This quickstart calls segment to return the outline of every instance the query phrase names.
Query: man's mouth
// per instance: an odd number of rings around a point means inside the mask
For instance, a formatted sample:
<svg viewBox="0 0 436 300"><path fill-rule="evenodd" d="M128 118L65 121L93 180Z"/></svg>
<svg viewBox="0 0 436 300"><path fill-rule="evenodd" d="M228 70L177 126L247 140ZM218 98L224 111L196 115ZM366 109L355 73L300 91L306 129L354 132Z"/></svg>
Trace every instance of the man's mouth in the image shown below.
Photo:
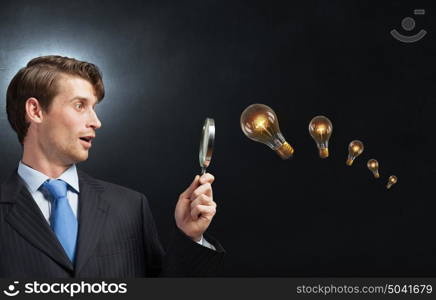
<svg viewBox="0 0 436 300"><path fill-rule="evenodd" d="M83 144L89 148L90 146L91 148L92 141L94 137L95 136L87 136L83 137L80 137L80 140L84 142L81 144Z"/></svg>

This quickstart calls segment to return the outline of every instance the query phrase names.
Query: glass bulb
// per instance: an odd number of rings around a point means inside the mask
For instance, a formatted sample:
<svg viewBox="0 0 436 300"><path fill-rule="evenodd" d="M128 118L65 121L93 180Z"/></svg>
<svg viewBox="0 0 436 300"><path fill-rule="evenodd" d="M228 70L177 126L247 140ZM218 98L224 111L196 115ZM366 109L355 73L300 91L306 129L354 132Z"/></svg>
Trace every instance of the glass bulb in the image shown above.
<svg viewBox="0 0 436 300"><path fill-rule="evenodd" d="M397 177L395 175L391 175L388 180L388 182L386 188L389 189L393 186L392 185L396 184L398 181Z"/></svg>
<svg viewBox="0 0 436 300"><path fill-rule="evenodd" d="M315 141L319 150L319 154L321 158L327 158L329 155L328 146L328 142L332 133L333 127L331 121L327 117L323 116L316 116L310 121L309 126L309 132L312 137Z"/></svg>
<svg viewBox="0 0 436 300"><path fill-rule="evenodd" d="M375 178L379 178L380 176L378 171L379 165L378 161L374 159L370 159L367 164L367 166L369 169L373 174Z"/></svg>
<svg viewBox="0 0 436 300"><path fill-rule="evenodd" d="M356 157L363 153L364 147L362 142L358 140L353 140L349 145L348 150L349 152L348 157L346 163L350 167L353 163Z"/></svg>
<svg viewBox="0 0 436 300"><path fill-rule="evenodd" d="M252 104L243 111L241 115L240 122L242 130L247 137L257 142L265 144L278 153L279 156L283 159L288 159L294 154L294 150L290 144L286 142L285 138L280 131L277 117L274 111L268 106L261 104Z"/></svg>

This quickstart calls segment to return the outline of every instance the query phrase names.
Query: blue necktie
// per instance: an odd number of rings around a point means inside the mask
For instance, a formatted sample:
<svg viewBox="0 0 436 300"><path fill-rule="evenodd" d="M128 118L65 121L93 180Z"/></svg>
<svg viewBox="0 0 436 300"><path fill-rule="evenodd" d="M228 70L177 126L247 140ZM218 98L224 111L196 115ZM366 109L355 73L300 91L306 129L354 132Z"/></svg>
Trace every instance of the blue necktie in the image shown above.
<svg viewBox="0 0 436 300"><path fill-rule="evenodd" d="M59 179L55 180L47 180L42 186L52 195L53 199L50 219L52 228L58 239L71 261L74 262L77 239L78 226L77 219L72 210L67 198L67 183Z"/></svg>

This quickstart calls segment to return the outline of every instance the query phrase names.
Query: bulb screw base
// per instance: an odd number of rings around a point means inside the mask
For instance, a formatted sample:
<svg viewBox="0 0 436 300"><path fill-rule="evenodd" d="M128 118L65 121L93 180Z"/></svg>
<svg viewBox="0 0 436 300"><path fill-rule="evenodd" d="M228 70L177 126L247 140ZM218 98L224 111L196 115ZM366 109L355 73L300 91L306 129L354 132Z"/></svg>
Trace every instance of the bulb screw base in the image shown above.
<svg viewBox="0 0 436 300"><path fill-rule="evenodd" d="M275 150L278 155L283 159L288 159L293 156L294 152L294 150L292 146L288 143L285 141L281 146L276 149Z"/></svg>
<svg viewBox="0 0 436 300"><path fill-rule="evenodd" d="M350 166L352 165L354 160L352 158L348 158L346 162L347 165Z"/></svg>
<svg viewBox="0 0 436 300"><path fill-rule="evenodd" d="M373 171L373 174L375 178L380 178L380 175L378 171Z"/></svg>
<svg viewBox="0 0 436 300"><path fill-rule="evenodd" d="M319 150L319 154L320 158L327 158L329 156L329 152L328 148L320 148Z"/></svg>

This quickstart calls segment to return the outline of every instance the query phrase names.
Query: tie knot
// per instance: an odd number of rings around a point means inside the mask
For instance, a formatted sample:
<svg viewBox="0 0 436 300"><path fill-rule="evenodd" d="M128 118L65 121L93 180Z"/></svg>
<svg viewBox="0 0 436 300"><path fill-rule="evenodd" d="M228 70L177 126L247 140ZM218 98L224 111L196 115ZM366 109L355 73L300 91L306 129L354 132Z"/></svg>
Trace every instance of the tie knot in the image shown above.
<svg viewBox="0 0 436 300"><path fill-rule="evenodd" d="M64 181L57 179L51 179L44 182L43 187L48 190L48 191L54 198L56 200L67 196L67 183Z"/></svg>

